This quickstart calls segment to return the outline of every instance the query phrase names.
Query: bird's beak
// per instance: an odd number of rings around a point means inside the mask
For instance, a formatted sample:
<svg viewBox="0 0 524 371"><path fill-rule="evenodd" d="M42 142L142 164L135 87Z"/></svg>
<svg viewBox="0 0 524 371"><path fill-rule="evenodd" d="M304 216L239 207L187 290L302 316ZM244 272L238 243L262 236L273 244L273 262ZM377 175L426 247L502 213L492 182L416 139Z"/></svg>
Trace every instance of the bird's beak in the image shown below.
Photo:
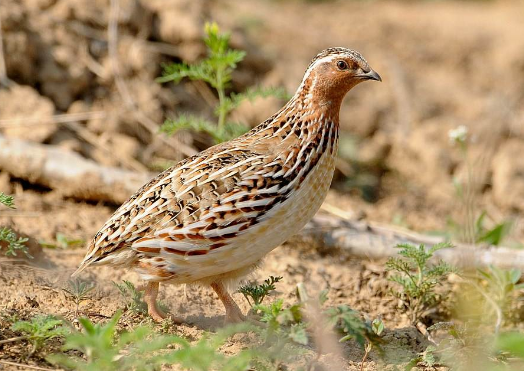
<svg viewBox="0 0 524 371"><path fill-rule="evenodd" d="M381 82L382 80L379 74L373 70L370 70L369 72L362 74L358 75L358 77L364 80L373 80Z"/></svg>

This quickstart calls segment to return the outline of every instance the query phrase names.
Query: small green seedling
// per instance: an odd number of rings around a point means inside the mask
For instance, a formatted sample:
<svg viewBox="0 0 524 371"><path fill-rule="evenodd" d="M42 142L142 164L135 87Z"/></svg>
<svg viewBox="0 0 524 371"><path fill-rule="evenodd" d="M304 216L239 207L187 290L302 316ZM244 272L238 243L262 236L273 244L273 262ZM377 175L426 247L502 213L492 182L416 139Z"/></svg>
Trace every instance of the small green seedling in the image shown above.
<svg viewBox="0 0 524 371"><path fill-rule="evenodd" d="M89 297L89 293L95 288L95 284L93 282L89 282L76 278L74 279L68 280L67 285L63 290L67 296L71 298L76 305L75 314L75 318L78 314L78 311L80 303L85 300Z"/></svg>
<svg viewBox="0 0 524 371"><path fill-rule="evenodd" d="M228 117L232 111L240 105L246 99L252 100L257 97L275 96L281 98L287 98L287 94L281 89L264 89L260 88L250 89L243 93L226 95L226 90L230 87L233 72L246 55L244 51L232 49L229 45L230 35L226 33L221 33L216 23L208 23L205 27L206 36L204 40L208 50L208 56L198 63L190 65L183 63L176 63L164 66L163 76L157 80L161 82L167 82L172 81L178 84L184 78L205 82L217 91L218 101L214 108L214 113L217 119L216 124L203 117L191 115L180 115L176 120L167 120L160 129L165 133L172 134L179 130L188 129L209 134L216 143L227 141L244 133L249 129L244 125L229 121Z"/></svg>
<svg viewBox="0 0 524 371"><path fill-rule="evenodd" d="M380 337L383 332L385 327L383 322L381 318L375 318L371 323L371 329L374 334L378 337ZM374 345L377 345L373 342L368 339L366 339L366 344L364 348L364 352L365 352L363 357L361 363L360 371L364 370L364 363L366 360Z"/></svg>
<svg viewBox="0 0 524 371"><path fill-rule="evenodd" d="M69 328L64 326L62 320L56 318L56 317L48 315L39 315L34 317L29 321L17 321L10 327L14 331L26 334L28 340L31 342L32 346L31 354L42 347L47 340L65 336L70 332Z"/></svg>
<svg viewBox="0 0 524 371"><path fill-rule="evenodd" d="M181 337L170 335L157 335L151 328L142 326L119 335L116 328L121 316L120 310L104 325L94 324L87 318L79 318L82 328L82 332L75 332L67 335L63 351L75 350L80 352L85 356L79 357L75 355L55 354L51 355L46 358L50 363L74 370L87 371L112 371L127 370L146 371L159 370L162 365L176 364L181 365L183 370L208 371L214 370L235 371L248 370L253 353L247 349L234 356L227 357L217 350L231 336L237 333L249 331L251 327L247 325L228 327L211 336L204 336L194 345ZM172 344L178 347L174 350L169 348Z"/></svg>
<svg viewBox="0 0 524 371"><path fill-rule="evenodd" d="M9 195L7 195L2 192L0 192L0 204L2 204L7 207L13 209L15 209L14 201L14 197Z"/></svg>
<svg viewBox="0 0 524 371"><path fill-rule="evenodd" d="M302 304L298 303L284 309L284 303L282 299L280 299L268 305L258 304L252 307L256 312L261 314L261 321L267 323L267 330L263 334L264 339L266 342L273 341L277 338L288 339L288 338L299 344L308 345L308 340L305 329L305 325L302 321Z"/></svg>
<svg viewBox="0 0 524 371"><path fill-rule="evenodd" d="M424 244L417 247L410 244L398 244L400 258L390 258L386 263L387 270L393 272L389 280L397 283L401 289L400 291L393 291L394 295L401 299L409 312L412 323L415 324L421 320L427 310L433 308L441 301L441 297L435 292L435 287L440 284L442 280L454 270L449 264L441 261L431 267L428 260L431 259L435 252L441 249L453 247L450 243L439 243L426 250Z"/></svg>
<svg viewBox="0 0 524 371"><path fill-rule="evenodd" d="M478 273L482 281L478 284L468 281L485 299L485 303L487 306L485 313L487 315L490 311L494 311L497 318L495 326L495 332L498 332L504 320L510 319L514 311L516 302L515 298L518 296L520 291L524 290L524 283L519 283L522 273L517 269L504 270L495 266L489 266L484 270L478 269ZM485 316L487 318L490 316Z"/></svg>
<svg viewBox="0 0 524 371"><path fill-rule="evenodd" d="M18 237L16 233L11 229L3 226L0 230L0 250L4 247L6 248L5 255L8 256L17 256L17 253L20 252L24 253L27 257L32 258L25 243L28 241L28 238ZM14 197L7 195L0 191L0 204L12 209L15 209L14 201Z"/></svg>
<svg viewBox="0 0 524 371"><path fill-rule="evenodd" d="M20 237L12 230L8 228L4 227L0 229L0 250L5 245L6 249L5 256L17 256L20 251L28 257L32 258L25 243L28 241L28 238Z"/></svg>
<svg viewBox="0 0 524 371"><path fill-rule="evenodd" d="M124 280L122 284L112 282L119 291L121 295L126 302L127 309L133 313L138 314L148 314L148 309L147 305L143 300L143 292L137 290L131 282Z"/></svg>
<svg viewBox="0 0 524 371"><path fill-rule="evenodd" d="M493 227L489 228L485 227L485 219L488 214L483 211L477 219L475 224L476 228L476 243L485 243L491 245L499 246L509 235L513 227L513 222L508 220L503 221L494 225Z"/></svg>
<svg viewBox="0 0 524 371"><path fill-rule="evenodd" d="M419 366L427 368L428 367L432 369L440 363L437 360L436 351L436 347L430 344L424 351L418 354L418 356L410 360L410 362L404 367L404 371L410 371L414 368Z"/></svg>
<svg viewBox="0 0 524 371"><path fill-rule="evenodd" d="M252 369L250 365L254 357L260 355L250 349L245 349L232 356L226 356L218 350L230 337L236 334L251 331L257 331L258 329L251 325L245 324L239 324L226 327L211 335L205 335L197 342L193 344L186 340L181 338L175 338L174 341L180 348L163 356L163 361L167 364L177 364L181 366L183 370L206 371L216 370L225 371L243 371Z"/></svg>
<svg viewBox="0 0 524 371"><path fill-rule="evenodd" d="M64 234L60 233L56 233L55 240L54 242L50 242L40 241L40 245L46 248L52 248L56 249L57 248L64 249L77 247L82 246L85 242L85 240L77 238L73 238L69 237Z"/></svg>
<svg viewBox="0 0 524 371"><path fill-rule="evenodd" d="M361 317L360 313L352 309L346 305L339 305L339 306L327 308L324 312L326 315L331 326L345 335L338 341L342 342L354 339L364 350L367 343L378 344L378 336L374 331L370 323L365 322Z"/></svg>
<svg viewBox="0 0 524 371"><path fill-rule="evenodd" d="M259 285L253 283L248 285L241 286L238 291L240 293L245 297L248 302L252 307L261 304L265 297L272 291L276 290L275 284L281 281L284 278L279 276L277 277L271 276L265 280L263 284Z"/></svg>

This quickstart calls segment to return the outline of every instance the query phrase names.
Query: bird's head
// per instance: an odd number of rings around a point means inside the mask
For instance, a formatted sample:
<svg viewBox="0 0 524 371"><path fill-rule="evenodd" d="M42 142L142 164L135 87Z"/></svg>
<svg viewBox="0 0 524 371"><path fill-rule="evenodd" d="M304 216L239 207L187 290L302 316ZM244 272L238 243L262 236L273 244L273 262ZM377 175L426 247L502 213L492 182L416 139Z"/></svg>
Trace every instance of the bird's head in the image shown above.
<svg viewBox="0 0 524 371"><path fill-rule="evenodd" d="M310 99L321 104L340 103L347 92L356 85L363 81L369 80L382 81L380 75L370 68L367 62L360 53L350 49L340 47L325 49L315 57L311 62L305 73L301 86L303 98Z"/></svg>

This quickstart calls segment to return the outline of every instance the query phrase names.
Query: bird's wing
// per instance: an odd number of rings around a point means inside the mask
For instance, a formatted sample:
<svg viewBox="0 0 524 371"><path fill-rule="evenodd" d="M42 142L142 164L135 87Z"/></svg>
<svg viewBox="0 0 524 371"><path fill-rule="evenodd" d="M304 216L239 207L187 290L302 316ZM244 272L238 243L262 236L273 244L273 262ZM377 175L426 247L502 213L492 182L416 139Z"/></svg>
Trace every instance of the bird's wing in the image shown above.
<svg viewBox="0 0 524 371"><path fill-rule="evenodd" d="M131 251L150 256L175 254L188 256L201 255L225 245L228 241L263 219L265 214L285 200L292 188L293 171L298 170L289 159L298 151L297 145L288 145L272 151L267 148L258 148L256 144L244 149L225 147L220 150L207 151L186 160L165 171L145 185L129 200L119 208L96 235L77 273L92 263L118 263L130 256L127 252Z"/></svg>

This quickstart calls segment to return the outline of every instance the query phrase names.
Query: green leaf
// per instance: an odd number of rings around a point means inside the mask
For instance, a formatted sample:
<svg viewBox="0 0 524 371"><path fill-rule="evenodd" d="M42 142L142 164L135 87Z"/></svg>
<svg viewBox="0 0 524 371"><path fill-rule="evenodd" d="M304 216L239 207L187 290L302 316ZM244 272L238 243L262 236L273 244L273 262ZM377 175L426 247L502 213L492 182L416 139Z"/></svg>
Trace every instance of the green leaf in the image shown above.
<svg viewBox="0 0 524 371"><path fill-rule="evenodd" d="M501 244L502 241L508 236L511 231L513 224L511 221L505 221L498 224L491 229L486 231L478 236L476 242L479 243L483 242L488 244L497 246Z"/></svg>
<svg viewBox="0 0 524 371"><path fill-rule="evenodd" d="M293 341L299 344L306 345L308 345L309 342L305 326L304 324L295 324L291 326L289 336Z"/></svg>
<svg viewBox="0 0 524 371"><path fill-rule="evenodd" d="M7 248L5 254L7 256L17 256L17 253L20 252L24 253L27 257L32 258L32 257L29 253L27 246L25 244L28 240L28 238L18 237L16 233L12 230L5 227L0 229L0 242L3 241L7 243ZM1 250L1 244L0 247Z"/></svg>
<svg viewBox="0 0 524 371"><path fill-rule="evenodd" d="M524 333L516 332L509 333L504 333L500 335L497 339L496 344L496 348L502 351L506 351L514 355L514 356L522 358L524 361Z"/></svg>
<svg viewBox="0 0 524 371"><path fill-rule="evenodd" d="M2 192L0 192L0 204L2 204L12 209L15 209L14 201L14 197L12 196L7 195Z"/></svg>
<svg viewBox="0 0 524 371"><path fill-rule="evenodd" d="M384 329L384 325L383 321L379 318L377 318L372 321L372 328L374 333L378 335L381 335Z"/></svg>

